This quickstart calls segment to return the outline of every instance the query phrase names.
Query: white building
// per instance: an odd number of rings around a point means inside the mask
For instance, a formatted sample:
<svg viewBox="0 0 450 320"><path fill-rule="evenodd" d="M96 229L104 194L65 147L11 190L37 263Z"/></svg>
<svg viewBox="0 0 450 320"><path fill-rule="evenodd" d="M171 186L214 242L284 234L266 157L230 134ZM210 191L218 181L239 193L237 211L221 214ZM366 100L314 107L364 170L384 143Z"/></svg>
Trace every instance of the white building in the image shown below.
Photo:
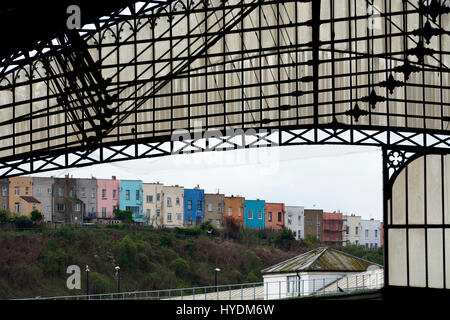
<svg viewBox="0 0 450 320"><path fill-rule="evenodd" d="M360 245L361 243L361 216L357 216L353 214L349 215L344 215L344 218L346 222L346 224L344 227L344 236L343 234L344 245L352 244L356 245Z"/></svg>
<svg viewBox="0 0 450 320"><path fill-rule="evenodd" d="M330 284L346 276L381 267L376 264L335 249L326 247L320 247L267 268L262 271L264 282L264 293L266 300L279 299L309 295L323 291Z"/></svg>
<svg viewBox="0 0 450 320"><path fill-rule="evenodd" d="M286 228L291 230L296 233L296 238L297 240L304 239L304 207L302 206L286 206L285 221L285 226Z"/></svg>
<svg viewBox="0 0 450 320"><path fill-rule="evenodd" d="M162 193L163 197L162 210L163 219L163 223L165 227L183 227L184 215L184 187L176 185L174 186L163 186Z"/></svg>
<svg viewBox="0 0 450 320"><path fill-rule="evenodd" d="M379 248L381 245L381 222L378 220L371 219L369 220L361 220L361 245L365 246L368 248Z"/></svg>
<svg viewBox="0 0 450 320"><path fill-rule="evenodd" d="M156 227L163 227L162 208L162 194L163 184L157 183L143 183L142 188L143 186L143 214L148 220L149 225Z"/></svg>

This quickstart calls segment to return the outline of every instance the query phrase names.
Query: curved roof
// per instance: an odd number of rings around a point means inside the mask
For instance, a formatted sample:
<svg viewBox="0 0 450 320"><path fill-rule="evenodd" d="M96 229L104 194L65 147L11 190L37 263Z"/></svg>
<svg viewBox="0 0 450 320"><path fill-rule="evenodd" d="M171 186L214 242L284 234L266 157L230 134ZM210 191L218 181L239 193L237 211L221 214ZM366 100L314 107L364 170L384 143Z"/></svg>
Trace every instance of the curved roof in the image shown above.
<svg viewBox="0 0 450 320"><path fill-rule="evenodd" d="M341 251L327 247L320 247L315 249L294 257L262 270L262 274L290 273L295 272L322 272L326 271L331 272L359 272L366 271L371 265L379 266L378 264L362 259Z"/></svg>

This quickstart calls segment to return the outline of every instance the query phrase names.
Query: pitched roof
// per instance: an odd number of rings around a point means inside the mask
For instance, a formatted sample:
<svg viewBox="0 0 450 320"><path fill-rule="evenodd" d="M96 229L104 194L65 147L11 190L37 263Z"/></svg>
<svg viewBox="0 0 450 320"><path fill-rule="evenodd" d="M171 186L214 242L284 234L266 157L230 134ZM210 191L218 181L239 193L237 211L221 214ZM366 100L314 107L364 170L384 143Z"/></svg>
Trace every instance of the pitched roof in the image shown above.
<svg viewBox="0 0 450 320"><path fill-rule="evenodd" d="M369 266L374 265L379 266L376 264L329 247L320 247L315 249L294 257L262 270L262 274L270 274L283 273L316 271L347 272L359 272L366 271Z"/></svg>
<svg viewBox="0 0 450 320"><path fill-rule="evenodd" d="M21 198L27 202L30 203L40 203L40 201L39 201L35 198L31 196L20 196L20 198Z"/></svg>

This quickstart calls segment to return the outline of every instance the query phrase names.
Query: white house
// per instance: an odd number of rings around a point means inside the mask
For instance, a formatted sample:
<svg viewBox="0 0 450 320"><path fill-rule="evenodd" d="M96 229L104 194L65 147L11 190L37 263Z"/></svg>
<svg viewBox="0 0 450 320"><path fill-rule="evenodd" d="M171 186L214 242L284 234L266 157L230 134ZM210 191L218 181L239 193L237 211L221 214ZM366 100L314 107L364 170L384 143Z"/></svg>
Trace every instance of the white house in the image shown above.
<svg viewBox="0 0 450 320"><path fill-rule="evenodd" d="M279 299L308 295L319 292L325 288L331 283L348 275L363 272L375 268L381 268L376 264L335 249L326 247L320 247L262 270L264 282L264 294L266 300Z"/></svg>
<svg viewBox="0 0 450 320"><path fill-rule="evenodd" d="M302 206L285 206L286 210L285 219L284 224L285 222L285 227L296 233L296 238L297 240L304 239L304 207Z"/></svg>

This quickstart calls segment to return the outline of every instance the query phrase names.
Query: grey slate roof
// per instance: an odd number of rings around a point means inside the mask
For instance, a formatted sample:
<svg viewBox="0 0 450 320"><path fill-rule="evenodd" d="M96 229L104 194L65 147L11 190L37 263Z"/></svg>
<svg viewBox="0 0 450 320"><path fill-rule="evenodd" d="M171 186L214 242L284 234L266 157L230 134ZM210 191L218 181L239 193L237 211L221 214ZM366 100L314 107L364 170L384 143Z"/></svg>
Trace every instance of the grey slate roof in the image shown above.
<svg viewBox="0 0 450 320"><path fill-rule="evenodd" d="M340 272L359 272L366 271L368 267L372 265L379 266L379 265L332 248L326 247L320 247L315 249L294 257L262 270L262 274L292 273L293 272L325 271Z"/></svg>

